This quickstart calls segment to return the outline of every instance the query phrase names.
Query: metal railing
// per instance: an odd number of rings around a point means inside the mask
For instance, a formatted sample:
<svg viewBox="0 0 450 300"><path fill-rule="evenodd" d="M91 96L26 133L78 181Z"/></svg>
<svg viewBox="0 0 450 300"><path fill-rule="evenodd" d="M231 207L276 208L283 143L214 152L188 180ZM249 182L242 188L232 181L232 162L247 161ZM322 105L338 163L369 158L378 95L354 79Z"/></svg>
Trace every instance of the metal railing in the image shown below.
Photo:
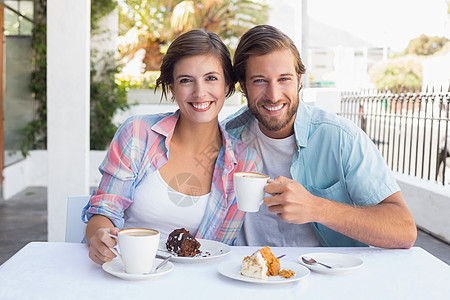
<svg viewBox="0 0 450 300"><path fill-rule="evenodd" d="M442 90L436 91L430 88L424 91L402 90L364 90L356 92L342 92L341 97L341 115L351 120L361 127L377 146L387 163L394 171L438 182L444 185L450 184L450 89L446 92Z"/></svg>

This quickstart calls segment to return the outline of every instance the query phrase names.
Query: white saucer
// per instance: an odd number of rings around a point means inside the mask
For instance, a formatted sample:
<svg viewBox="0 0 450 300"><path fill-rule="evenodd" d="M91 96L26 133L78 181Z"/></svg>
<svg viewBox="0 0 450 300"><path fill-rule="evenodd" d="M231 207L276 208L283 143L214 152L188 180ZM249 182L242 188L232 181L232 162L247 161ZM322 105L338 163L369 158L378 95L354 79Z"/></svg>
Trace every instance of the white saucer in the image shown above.
<svg viewBox="0 0 450 300"><path fill-rule="evenodd" d="M276 284L293 282L298 281L307 277L310 273L309 269L303 266L293 262L280 262L281 269L291 270L295 272L294 276L290 278L283 278L280 276L270 276L266 279L260 279L243 276L240 273L242 261L235 262L231 262L227 261L219 265L218 270L219 273L229 278L241 281L253 283L266 284Z"/></svg>
<svg viewBox="0 0 450 300"><path fill-rule="evenodd" d="M159 269L156 273L146 274L138 275L140 274L130 274L125 272L123 262L117 258L113 260L108 262L107 262L102 265L103 270L108 273L122 279L129 280L143 280L154 279L170 272L174 269L174 265L170 262L168 262ZM156 268L163 260L161 259L155 258L152 269Z"/></svg>
<svg viewBox="0 0 450 300"><path fill-rule="evenodd" d="M308 253L298 257L299 264L300 263L313 271L326 274L340 274L350 272L355 270L359 268L363 265L363 261L359 258L349 255L334 253ZM303 262L302 259L303 256L307 256L313 258L317 261L319 261L334 268L330 269L319 264L310 265Z"/></svg>
<svg viewBox="0 0 450 300"><path fill-rule="evenodd" d="M165 240L161 240L157 253L158 254L164 256L170 255L172 256L170 260L174 262L193 263L197 263L204 262L222 257L229 254L231 252L231 248L229 245L219 242L211 240L201 239L196 239L201 245L199 249L201 253L193 257L183 257L177 256L170 252L166 249Z"/></svg>

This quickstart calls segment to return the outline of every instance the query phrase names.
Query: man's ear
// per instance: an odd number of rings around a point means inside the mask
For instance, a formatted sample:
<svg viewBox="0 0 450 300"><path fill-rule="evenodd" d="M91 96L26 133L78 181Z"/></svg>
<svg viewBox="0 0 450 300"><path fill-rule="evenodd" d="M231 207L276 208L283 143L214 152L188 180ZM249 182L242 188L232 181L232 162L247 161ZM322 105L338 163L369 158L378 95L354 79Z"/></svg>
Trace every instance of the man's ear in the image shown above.
<svg viewBox="0 0 450 300"><path fill-rule="evenodd" d="M302 74L298 74L298 92L301 90L302 86L301 80L302 76Z"/></svg>
<svg viewBox="0 0 450 300"><path fill-rule="evenodd" d="M247 99L247 93L246 89L245 84L243 81L239 81L240 88L244 94Z"/></svg>

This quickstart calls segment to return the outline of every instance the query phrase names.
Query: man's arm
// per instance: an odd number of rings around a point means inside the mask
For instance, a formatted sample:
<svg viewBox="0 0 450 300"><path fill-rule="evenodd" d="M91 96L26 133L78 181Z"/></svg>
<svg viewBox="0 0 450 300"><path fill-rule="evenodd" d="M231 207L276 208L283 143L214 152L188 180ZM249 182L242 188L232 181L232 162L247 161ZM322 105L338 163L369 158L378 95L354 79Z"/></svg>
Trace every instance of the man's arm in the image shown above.
<svg viewBox="0 0 450 300"><path fill-rule="evenodd" d="M278 217L287 222L301 224L311 222L318 222L336 231L368 245L386 248L409 248L413 246L417 236L417 230L412 216L400 192L394 193L378 204L373 206L358 207L318 197L311 194L299 182L283 177L278 177L274 180L270 180L266 188L266 192L275 196L265 198L264 203L268 208L269 212L277 213Z"/></svg>

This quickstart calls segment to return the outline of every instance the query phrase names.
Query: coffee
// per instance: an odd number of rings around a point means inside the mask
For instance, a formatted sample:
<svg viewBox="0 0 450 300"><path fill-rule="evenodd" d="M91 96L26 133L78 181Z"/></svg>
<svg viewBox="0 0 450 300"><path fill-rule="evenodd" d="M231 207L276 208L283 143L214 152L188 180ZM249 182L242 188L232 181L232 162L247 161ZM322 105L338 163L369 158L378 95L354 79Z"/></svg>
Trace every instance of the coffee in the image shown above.
<svg viewBox="0 0 450 300"><path fill-rule="evenodd" d="M247 174L243 175L236 175L238 176L252 178L266 178L268 177L264 175L254 174Z"/></svg>
<svg viewBox="0 0 450 300"><path fill-rule="evenodd" d="M251 172L237 172L233 174L235 175L234 176L242 177L253 178L263 178L267 179L270 177L264 174Z"/></svg>
<svg viewBox="0 0 450 300"><path fill-rule="evenodd" d="M152 236L158 234L158 233L159 232L155 231L144 229L144 231L143 231L139 229L135 230L136 229L127 229L130 231L124 230L122 234L129 236Z"/></svg>
<svg viewBox="0 0 450 300"><path fill-rule="evenodd" d="M131 228L119 231L118 236L109 235L112 237L118 239L118 244L121 253L119 254L115 249L111 248L112 251L124 262L125 272L132 274L143 274L151 272L153 263L159 243L160 235L157 230L141 228Z"/></svg>
<svg viewBox="0 0 450 300"><path fill-rule="evenodd" d="M258 173L244 172L238 172L234 174L234 188L236 195L238 209L242 211L251 212L257 212L259 208L263 201L264 195L265 194L264 189L268 179L269 179L269 176L262 174Z"/></svg>

